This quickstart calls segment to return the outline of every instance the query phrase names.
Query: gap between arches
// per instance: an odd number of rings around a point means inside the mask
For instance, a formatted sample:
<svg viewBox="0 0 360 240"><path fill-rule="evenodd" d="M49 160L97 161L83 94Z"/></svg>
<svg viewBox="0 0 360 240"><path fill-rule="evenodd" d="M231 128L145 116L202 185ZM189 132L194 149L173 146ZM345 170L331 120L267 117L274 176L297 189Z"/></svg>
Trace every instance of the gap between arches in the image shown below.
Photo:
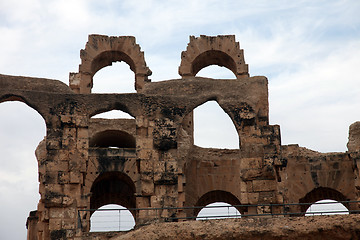
<svg viewBox="0 0 360 240"><path fill-rule="evenodd" d="M202 208L196 217L196 220L205 220L216 219L237 218L241 218L241 213L234 207L230 204L223 202L215 202L210 204L209 204Z"/></svg>
<svg viewBox="0 0 360 240"><path fill-rule="evenodd" d="M218 148L235 149L239 149L239 137L235 127L231 119L218 104L216 101L212 100L213 101L208 101L194 109L194 145L201 147L210 148Z"/></svg>
<svg viewBox="0 0 360 240"><path fill-rule="evenodd" d="M93 79L93 84L92 93L136 93L135 86L135 73L131 70L129 65L125 62L113 62L112 65L102 68L94 74Z"/></svg>
<svg viewBox="0 0 360 240"><path fill-rule="evenodd" d="M96 232L119 231L129 231L135 227L135 220L133 216L130 211L126 208L120 205L116 204L107 204L97 209L92 215L90 219L90 232Z"/></svg>
<svg viewBox="0 0 360 240"><path fill-rule="evenodd" d="M234 73L230 70L228 68L216 65L210 65L206 67L201 69L196 75L198 77L203 77L217 79L236 79L236 77Z"/></svg>
<svg viewBox="0 0 360 240"><path fill-rule="evenodd" d="M345 214L349 214L349 210L341 203L335 200L329 199L323 199L325 200L321 200L317 201L311 205L309 207L306 211L305 216L322 215L330 215Z"/></svg>

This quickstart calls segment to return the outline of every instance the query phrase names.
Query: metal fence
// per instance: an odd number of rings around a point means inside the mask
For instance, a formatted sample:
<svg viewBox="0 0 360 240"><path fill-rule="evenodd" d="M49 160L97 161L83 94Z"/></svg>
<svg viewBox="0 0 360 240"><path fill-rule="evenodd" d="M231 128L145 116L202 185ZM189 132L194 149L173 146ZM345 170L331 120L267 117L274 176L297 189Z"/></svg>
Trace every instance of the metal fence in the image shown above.
<svg viewBox="0 0 360 240"><path fill-rule="evenodd" d="M78 210L78 227L83 229L84 221L90 221L85 216L90 216L90 213L97 212L106 213L118 213L107 216L103 214L95 219L91 219L92 231L127 231L134 227L135 223L133 216L130 212L137 214L142 212L144 216L152 222L173 222L189 220L204 220L230 218L253 217L261 217L266 216L270 217L287 216L305 216L322 215L345 214L354 214L359 213L360 201L330 201L324 202L320 201L315 203L296 203L274 204L257 204L235 205L198 206L190 207L139 208L129 209L124 208L102 209L88 209ZM212 214L197 214L202 210L217 210ZM309 209L305 212L299 211L294 211L294 209L304 208ZM316 209L316 206L323 206L323 209ZM246 211L251 208L256 209L256 211ZM96 228L92 227L95 225L99 226ZM334 204L339 204L335 208ZM315 210L310 208L315 206ZM341 210L338 206L342 206ZM241 215L240 211L244 212Z"/></svg>

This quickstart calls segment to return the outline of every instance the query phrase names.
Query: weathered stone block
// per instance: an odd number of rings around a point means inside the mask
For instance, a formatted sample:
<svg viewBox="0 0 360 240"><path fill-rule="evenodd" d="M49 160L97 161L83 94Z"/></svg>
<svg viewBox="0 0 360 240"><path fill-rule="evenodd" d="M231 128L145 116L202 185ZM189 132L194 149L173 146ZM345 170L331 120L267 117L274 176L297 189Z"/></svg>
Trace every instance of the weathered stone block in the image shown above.
<svg viewBox="0 0 360 240"><path fill-rule="evenodd" d="M58 183L60 184L64 184L69 183L69 172L59 171L58 172Z"/></svg>
<svg viewBox="0 0 360 240"><path fill-rule="evenodd" d="M82 181L82 174L81 172L77 172L71 171L69 175L70 175L70 183L81 183Z"/></svg>
<svg viewBox="0 0 360 240"><path fill-rule="evenodd" d="M61 115L61 116L60 118L62 123L67 124L75 124L75 121L72 115Z"/></svg>
<svg viewBox="0 0 360 240"><path fill-rule="evenodd" d="M154 208L160 208L162 206L161 202L161 198L157 196L151 196L150 199L151 207Z"/></svg>
<svg viewBox="0 0 360 240"><path fill-rule="evenodd" d="M49 221L49 229L52 230L58 230L62 229L62 219L56 218L50 218Z"/></svg>
<svg viewBox="0 0 360 240"><path fill-rule="evenodd" d="M251 193L247 193L248 199L249 204L257 204L259 199L259 193L253 193L249 192Z"/></svg>
<svg viewBox="0 0 360 240"><path fill-rule="evenodd" d="M272 180L254 180L252 181L253 185L253 191L256 192L267 191L271 191L276 190L276 182Z"/></svg>
<svg viewBox="0 0 360 240"><path fill-rule="evenodd" d="M46 147L48 150L52 150L61 149L61 140L59 139L48 139L46 142Z"/></svg>
<svg viewBox="0 0 360 240"><path fill-rule="evenodd" d="M59 161L47 161L45 167L46 171L62 171L66 172L69 171L69 162L65 160L66 161L57 160Z"/></svg>
<svg viewBox="0 0 360 240"><path fill-rule="evenodd" d="M89 145L88 139L86 138L78 138L76 141L76 147L78 150L87 149L88 149Z"/></svg>
<svg viewBox="0 0 360 240"><path fill-rule="evenodd" d="M75 120L75 123L77 127L81 127L85 128L88 127L89 118L86 116L77 116Z"/></svg>
<svg viewBox="0 0 360 240"><path fill-rule="evenodd" d="M151 203L150 197L136 197L136 203L138 204L136 204L138 208L143 208L150 207L151 205L150 201Z"/></svg>
<svg viewBox="0 0 360 240"><path fill-rule="evenodd" d="M64 216L64 208L54 208L56 207L52 208L49 211L49 217L52 218L64 218L65 214Z"/></svg>
<svg viewBox="0 0 360 240"><path fill-rule="evenodd" d="M145 196L148 196L153 195L154 191L154 183L152 182L146 181L142 181L141 184L141 194Z"/></svg>
<svg viewBox="0 0 360 240"><path fill-rule="evenodd" d="M240 198L239 200L241 204L247 204L249 203L248 194L250 193L243 192L241 193L240 194Z"/></svg>
<svg viewBox="0 0 360 240"><path fill-rule="evenodd" d="M77 138L81 138L88 139L89 137L89 129L87 127L81 128L83 127L77 127L76 130L77 134Z"/></svg>
<svg viewBox="0 0 360 240"><path fill-rule="evenodd" d="M76 229L76 219L65 219L63 220L62 221L62 229Z"/></svg>
<svg viewBox="0 0 360 240"><path fill-rule="evenodd" d="M140 171L143 172L153 172L154 168L154 166L152 165L154 165L153 161L147 160L145 160L141 159L140 162Z"/></svg>
<svg viewBox="0 0 360 240"><path fill-rule="evenodd" d="M242 158L240 161L240 168L243 169L260 169L262 166L262 158Z"/></svg>
<svg viewBox="0 0 360 240"><path fill-rule="evenodd" d="M137 152L137 157L141 159L148 160L146 159L151 159L153 150L149 149L142 149L138 151Z"/></svg>

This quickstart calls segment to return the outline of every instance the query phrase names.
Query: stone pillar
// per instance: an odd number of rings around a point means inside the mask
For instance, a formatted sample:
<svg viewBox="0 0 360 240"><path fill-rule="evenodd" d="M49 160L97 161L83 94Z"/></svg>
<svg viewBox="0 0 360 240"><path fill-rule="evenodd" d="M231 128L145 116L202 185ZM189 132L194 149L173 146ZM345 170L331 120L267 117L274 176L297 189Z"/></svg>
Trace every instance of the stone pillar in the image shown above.
<svg viewBox="0 0 360 240"><path fill-rule="evenodd" d="M351 124L349 128L349 137L347 145L350 156L353 160L354 165L353 169L355 177L355 190L357 199L355 200L360 201L360 122L356 122L352 124ZM357 208L360 208L360 204L358 204Z"/></svg>

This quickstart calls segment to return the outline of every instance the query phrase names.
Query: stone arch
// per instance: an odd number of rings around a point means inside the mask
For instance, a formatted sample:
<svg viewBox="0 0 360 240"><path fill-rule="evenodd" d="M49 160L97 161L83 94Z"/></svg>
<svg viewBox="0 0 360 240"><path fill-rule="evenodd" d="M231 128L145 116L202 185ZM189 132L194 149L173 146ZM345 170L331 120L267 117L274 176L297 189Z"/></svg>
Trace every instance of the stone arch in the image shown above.
<svg viewBox="0 0 360 240"><path fill-rule="evenodd" d="M106 172L101 174L96 178L91 187L90 209L94 210L108 204L117 204L125 207L130 210L130 211L136 220L136 211L134 210L136 207L136 199L135 195L136 191L136 188L134 183L130 177L123 172ZM94 212L92 210L91 214Z"/></svg>
<svg viewBox="0 0 360 240"><path fill-rule="evenodd" d="M124 131L116 130L104 130L106 131L99 132L90 138L89 145L89 147L109 147L128 148L136 148L136 142L135 137L128 133Z"/></svg>
<svg viewBox="0 0 360 240"><path fill-rule="evenodd" d="M145 83L149 81L148 76L151 76L151 71L147 66L144 57L144 53L140 50L140 46L136 42L135 37L129 36L123 36L117 37L113 36L93 35L89 35L88 41L84 49L80 51L81 62L78 73L71 73L69 81L71 89L78 93L91 93L92 85L93 84L92 79L96 72L100 70L101 68L112 65L112 62L123 61L128 64L135 75L135 88L137 91L141 90Z"/></svg>
<svg viewBox="0 0 360 240"><path fill-rule="evenodd" d="M193 131L194 137L194 144L200 147L221 148L235 149L239 149L240 145L240 137L237 129L235 123L229 114L224 109L216 100L209 100L200 105L193 109L194 125ZM209 128L218 129L222 129L223 134L227 136L226 140L236 141L237 143L236 145L228 144L220 144L216 142L221 141L221 134L216 136L216 140L214 139L215 135L207 135L208 137L206 139L211 141L211 138L214 142L212 142L211 146L197 145L200 142L197 142L195 137L196 133L199 133L199 125L206 125L206 122L212 124L211 127L207 126L208 128L204 134L207 134ZM201 108L205 107L206 108L210 106L212 107L211 112L207 117L205 122L198 124L198 117L196 113L201 112ZM214 125L215 116L222 116L221 123L225 120L227 124L221 124ZM226 125L230 128L224 128ZM208 109L206 113L210 112ZM222 139L225 143L225 139Z"/></svg>
<svg viewBox="0 0 360 240"><path fill-rule="evenodd" d="M348 201L349 199L345 197L342 193L334 189L325 187L318 187L307 193L303 198L299 199L299 203L314 203L318 201L328 199L335 200L339 202L344 201ZM310 205L301 205L301 213L305 213L307 209ZM349 204L345 203L342 204L349 209Z"/></svg>
<svg viewBox="0 0 360 240"><path fill-rule="evenodd" d="M201 69L211 65L217 65L226 67L234 73L237 79L249 77L248 69L248 65L245 63L243 51L240 47L238 42L235 42L235 36L231 35L207 36L202 35L199 37L190 36L190 41L185 52L183 50L181 57L181 63L179 69L179 73L183 78L186 77L195 76Z"/></svg>
<svg viewBox="0 0 360 240"><path fill-rule="evenodd" d="M199 207L194 209L194 216L197 216L201 209L200 207L203 207L209 204L217 202L224 202L236 207L235 207L242 215L246 211L246 207L241 207L237 206L241 204L239 200L236 196L229 192L221 190L214 190L209 192L208 192L201 196L198 200L195 205L195 207Z"/></svg>
<svg viewBox="0 0 360 240"><path fill-rule="evenodd" d="M211 101L215 101L218 105L231 120L239 136L239 147L241 144L241 127L238 123L237 118L238 120L239 116L234 116L233 112L237 112L235 113L240 114L242 113L237 113L238 111L231 111L232 106L228 106L220 101L218 100L217 96L211 96L198 100L200 101L195 101L191 103L184 113L183 117L180 121L182 125L186 125L186 122L190 122L189 130L187 131L192 131L192 135L193 133L193 121L194 123L193 114L195 109L200 106L206 103Z"/></svg>
<svg viewBox="0 0 360 240"><path fill-rule="evenodd" d="M46 115L40 108L36 107L36 104L34 104L29 101L24 97L19 95L13 94L6 94L2 96L0 96L0 104L4 102L12 101L16 101L21 102L25 104L29 107L36 111L42 118L47 126L47 120Z"/></svg>
<svg viewBox="0 0 360 240"><path fill-rule="evenodd" d="M124 112L128 114L132 117L136 118L136 114L128 108L128 106L124 104L116 102L112 102L107 105L106 106L104 102L103 104L93 108L94 109L89 109L89 118L90 118L96 115L114 110L118 110Z"/></svg>
<svg viewBox="0 0 360 240"><path fill-rule="evenodd" d="M194 76L202 69L208 66L212 65L216 65L226 67L236 75L236 64L233 58L230 57L227 53L217 50L209 50L204 52L199 55L193 60L192 67L192 72Z"/></svg>
<svg viewBox="0 0 360 240"><path fill-rule="evenodd" d="M113 65L112 64L112 62L123 61L127 63L132 71L135 73L136 69L136 68L135 64L133 60L130 56L123 52L111 50L110 51L106 51L102 52L98 55L92 60L90 68L91 72L93 75L101 69L107 66Z"/></svg>

